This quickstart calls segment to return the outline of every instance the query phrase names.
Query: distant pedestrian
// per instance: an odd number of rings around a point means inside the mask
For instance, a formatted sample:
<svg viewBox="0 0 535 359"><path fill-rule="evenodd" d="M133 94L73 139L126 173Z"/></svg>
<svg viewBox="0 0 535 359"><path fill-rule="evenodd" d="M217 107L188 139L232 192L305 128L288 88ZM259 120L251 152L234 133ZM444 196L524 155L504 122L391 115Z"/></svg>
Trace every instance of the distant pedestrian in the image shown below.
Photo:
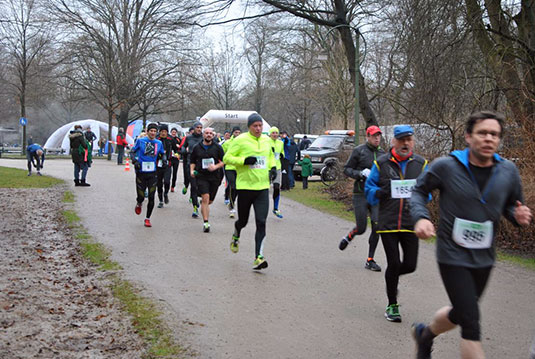
<svg viewBox="0 0 535 359"><path fill-rule="evenodd" d="M311 143L310 139L308 139L307 135L304 135L303 138L299 144L299 150L301 151L306 150L309 146L310 148Z"/></svg>
<svg viewBox="0 0 535 359"><path fill-rule="evenodd" d="M269 131L270 143L274 154L276 166L277 173L275 178L272 182L273 186L273 209L272 211L275 216L279 218L284 218L280 210L279 211L280 195L280 187L282 179L282 167L281 160L284 156L284 144L279 138L279 131L277 127L272 126Z"/></svg>
<svg viewBox="0 0 535 359"><path fill-rule="evenodd" d="M43 149L39 144L33 143L27 147L26 151L28 171L28 176L32 176L31 175L32 164L36 169L38 176L42 176L41 175L40 171L43 167L45 156Z"/></svg>
<svg viewBox="0 0 535 359"><path fill-rule="evenodd" d="M84 135L86 139L91 147L91 150L93 147L93 143L97 138L95 134L92 131L90 126L87 126L84 132Z"/></svg>
<svg viewBox="0 0 535 359"><path fill-rule="evenodd" d="M308 177L310 177L313 173L313 169L311 160L310 155L306 154L305 154L303 159L299 161L298 162L298 163L301 167L301 173L302 183L303 189L308 189Z"/></svg>
<svg viewBox="0 0 535 359"><path fill-rule="evenodd" d="M123 160L125 149L125 147L128 147L128 142L127 142L125 133L123 127L119 128L118 133L116 137L117 160L117 162L118 166L123 164Z"/></svg>
<svg viewBox="0 0 535 359"><path fill-rule="evenodd" d="M172 168L171 183L171 193L175 191L176 182L180 161L180 144L181 140L178 134L177 129L173 127L170 132L171 132L170 140L172 141L171 146L172 151L171 156L170 167Z"/></svg>
<svg viewBox="0 0 535 359"><path fill-rule="evenodd" d="M98 153L99 156L102 157L106 144L107 141L106 141L105 137L101 136L101 137L98 143L99 148Z"/></svg>
<svg viewBox="0 0 535 359"><path fill-rule="evenodd" d="M88 154L89 144L84 135L82 131L82 125L75 125L74 130L70 132L69 136L71 157L74 164L74 180L75 186L90 186L90 184L86 182L86 178L88 170ZM81 177L79 176L81 171Z"/></svg>

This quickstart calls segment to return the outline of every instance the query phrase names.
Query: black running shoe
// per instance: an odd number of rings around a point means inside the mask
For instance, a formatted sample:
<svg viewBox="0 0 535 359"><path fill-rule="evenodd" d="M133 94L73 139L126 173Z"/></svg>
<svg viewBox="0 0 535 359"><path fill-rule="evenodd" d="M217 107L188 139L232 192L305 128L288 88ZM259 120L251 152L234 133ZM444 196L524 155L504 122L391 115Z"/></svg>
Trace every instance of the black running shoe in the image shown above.
<svg viewBox="0 0 535 359"><path fill-rule="evenodd" d="M164 194L164 200L165 204L169 204L169 198L167 194Z"/></svg>
<svg viewBox="0 0 535 359"><path fill-rule="evenodd" d="M431 357L432 348L433 340L424 341L422 337L423 332L427 326L422 323L414 323L411 328L412 335L417 345L417 354L416 359L430 359Z"/></svg>
<svg viewBox="0 0 535 359"><path fill-rule="evenodd" d="M340 250L344 250L348 245L350 241L350 239L346 236L347 237L343 237L339 244L339 248Z"/></svg>
<svg viewBox="0 0 535 359"><path fill-rule="evenodd" d="M365 263L365 268L369 270L374 271L380 272L381 271L381 267L372 259L371 260L367 260L366 265Z"/></svg>

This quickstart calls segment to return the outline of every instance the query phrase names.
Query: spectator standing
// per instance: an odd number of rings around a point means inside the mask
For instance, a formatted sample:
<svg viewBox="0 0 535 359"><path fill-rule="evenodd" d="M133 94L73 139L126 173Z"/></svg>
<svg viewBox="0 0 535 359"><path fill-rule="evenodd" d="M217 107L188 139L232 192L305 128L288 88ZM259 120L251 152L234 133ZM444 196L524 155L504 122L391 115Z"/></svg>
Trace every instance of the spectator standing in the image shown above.
<svg viewBox="0 0 535 359"><path fill-rule="evenodd" d="M311 143L310 139L308 139L307 135L304 135L302 140L299 145L299 150L302 151L310 147Z"/></svg>
<svg viewBox="0 0 535 359"><path fill-rule="evenodd" d="M301 167L301 174L303 189L308 189L308 177L309 177L313 174L313 170L312 163L310 157L310 155L306 154L305 153L303 160L298 161L298 163Z"/></svg>
<svg viewBox="0 0 535 359"><path fill-rule="evenodd" d="M118 133L116 137L117 159L117 163L118 165L122 165L123 164L123 160L125 149L128 145L128 143L126 140L126 136L123 127L119 128Z"/></svg>
<svg viewBox="0 0 535 359"><path fill-rule="evenodd" d="M74 130L70 132L69 136L71 157L74 164L74 180L75 186L91 186L86 182L86 178L88 170L88 164L87 162L89 145L87 140L82 131L82 125L75 125ZM80 171L81 173L81 179L80 176Z"/></svg>

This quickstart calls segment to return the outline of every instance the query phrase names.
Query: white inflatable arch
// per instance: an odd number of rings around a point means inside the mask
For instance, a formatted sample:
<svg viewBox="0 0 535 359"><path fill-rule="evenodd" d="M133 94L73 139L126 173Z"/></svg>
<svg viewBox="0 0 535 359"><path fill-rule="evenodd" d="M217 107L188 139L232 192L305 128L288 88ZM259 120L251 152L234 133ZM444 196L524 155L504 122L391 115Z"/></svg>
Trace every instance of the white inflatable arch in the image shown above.
<svg viewBox="0 0 535 359"><path fill-rule="evenodd" d="M201 117L200 121L204 127L209 127L215 123L226 123L242 125L247 126L247 120L250 115L256 113L255 111L244 111L222 110L211 110ZM271 126L262 118L263 126L263 132L268 133Z"/></svg>
<svg viewBox="0 0 535 359"><path fill-rule="evenodd" d="M61 149L65 153L70 153L70 148L69 133L73 130L75 125L81 125L84 131L89 126L92 132L96 135L97 139L94 144L94 150L98 149L97 143L101 136L101 132L106 138L108 134L108 124L100 121L92 120L80 120L65 125L56 130L48 139L44 145L44 149L49 150L56 150ZM112 126L112 138L108 140L114 142L117 135L118 129L116 126ZM133 146L134 142L132 137L126 134L126 139L129 144Z"/></svg>

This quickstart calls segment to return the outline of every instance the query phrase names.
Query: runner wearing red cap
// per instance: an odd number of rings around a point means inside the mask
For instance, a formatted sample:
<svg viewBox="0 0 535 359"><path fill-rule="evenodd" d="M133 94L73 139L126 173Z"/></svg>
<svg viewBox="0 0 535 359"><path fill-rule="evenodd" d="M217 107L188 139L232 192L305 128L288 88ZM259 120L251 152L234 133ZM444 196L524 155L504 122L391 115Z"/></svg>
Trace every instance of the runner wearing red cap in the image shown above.
<svg viewBox="0 0 535 359"><path fill-rule="evenodd" d="M364 194L364 184L369 174L374 161L381 155L385 153L380 147L381 131L378 126L369 126L366 131L366 143L356 147L344 167L344 174L349 177L355 179L353 193L353 206L355 214L356 225L341 241L339 245L339 250L344 250L352 239L357 235L363 234L366 230L368 213L370 213L371 223L372 229L369 238L369 250L365 268L374 271L381 271L381 267L373 260L378 241L380 236L376 233L376 228L378 217L378 205L372 207L367 201Z"/></svg>

